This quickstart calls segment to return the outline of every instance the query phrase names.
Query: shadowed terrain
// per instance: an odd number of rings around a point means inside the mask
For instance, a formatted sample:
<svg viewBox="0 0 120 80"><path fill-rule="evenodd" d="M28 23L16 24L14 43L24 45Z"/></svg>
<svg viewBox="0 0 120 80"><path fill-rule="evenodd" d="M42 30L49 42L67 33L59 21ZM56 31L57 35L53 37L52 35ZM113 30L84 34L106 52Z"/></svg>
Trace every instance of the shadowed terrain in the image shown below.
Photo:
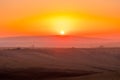
<svg viewBox="0 0 120 80"><path fill-rule="evenodd" d="M8 48L1 48L0 51L0 80L118 80L120 79L119 75L120 77L120 48L38 48L34 49L26 48Z"/></svg>

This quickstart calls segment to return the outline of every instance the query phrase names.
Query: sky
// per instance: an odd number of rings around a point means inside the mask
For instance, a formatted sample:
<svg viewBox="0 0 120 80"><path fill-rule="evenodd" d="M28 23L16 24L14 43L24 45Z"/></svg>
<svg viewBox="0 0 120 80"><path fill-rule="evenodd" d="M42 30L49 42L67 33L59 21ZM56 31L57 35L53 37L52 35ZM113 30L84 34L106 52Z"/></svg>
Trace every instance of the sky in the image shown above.
<svg viewBox="0 0 120 80"><path fill-rule="evenodd" d="M0 37L17 36L31 36L38 35L36 36L51 35L59 35L61 31L64 31L66 35L85 36L92 36L101 37L105 36L119 37L120 33L120 0L0 0Z"/></svg>

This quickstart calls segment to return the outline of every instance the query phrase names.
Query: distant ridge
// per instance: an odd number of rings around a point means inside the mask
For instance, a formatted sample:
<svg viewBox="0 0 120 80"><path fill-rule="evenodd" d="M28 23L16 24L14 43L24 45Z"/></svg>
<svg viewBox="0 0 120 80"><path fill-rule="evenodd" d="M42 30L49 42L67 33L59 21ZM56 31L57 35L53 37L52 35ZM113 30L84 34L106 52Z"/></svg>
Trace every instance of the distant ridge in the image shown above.
<svg viewBox="0 0 120 80"><path fill-rule="evenodd" d="M67 38L81 38L82 40L82 38L86 39L84 38L89 39L104 39L102 38L98 38L92 37L80 36L75 36L71 35L73 36L69 35L47 35L45 36L20 36L8 37L4 37L0 38L1 39L9 39L22 38L38 38L51 37L51 38L54 37L64 38L62 37Z"/></svg>

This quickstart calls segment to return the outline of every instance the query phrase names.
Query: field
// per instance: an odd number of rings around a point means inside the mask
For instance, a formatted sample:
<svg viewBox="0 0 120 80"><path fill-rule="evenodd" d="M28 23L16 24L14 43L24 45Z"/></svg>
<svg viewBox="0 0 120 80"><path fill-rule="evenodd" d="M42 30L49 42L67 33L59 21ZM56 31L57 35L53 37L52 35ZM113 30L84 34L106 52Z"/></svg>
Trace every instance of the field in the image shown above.
<svg viewBox="0 0 120 80"><path fill-rule="evenodd" d="M33 49L27 48L1 48L0 51L0 80L120 80L120 48L37 48Z"/></svg>

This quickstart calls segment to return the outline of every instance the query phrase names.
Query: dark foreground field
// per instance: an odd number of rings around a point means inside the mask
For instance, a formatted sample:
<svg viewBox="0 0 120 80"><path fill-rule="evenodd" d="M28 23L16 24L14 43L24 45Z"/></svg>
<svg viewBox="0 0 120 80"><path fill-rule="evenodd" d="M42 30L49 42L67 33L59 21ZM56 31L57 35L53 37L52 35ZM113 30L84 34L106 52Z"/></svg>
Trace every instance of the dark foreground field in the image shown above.
<svg viewBox="0 0 120 80"><path fill-rule="evenodd" d="M14 48L12 49L1 49L0 52L0 80L120 80L120 48L56 48L34 49L26 49Z"/></svg>
<svg viewBox="0 0 120 80"><path fill-rule="evenodd" d="M29 69L18 69L14 70L16 69L12 70L14 69L10 70L5 71L7 70L1 70L0 73L0 80L44 80L48 79L46 80L57 78L73 77L84 76L88 75L95 74L95 72L81 71L68 70L64 70L52 69L44 69L40 68L42 69L38 68L39 69L35 68L36 69L33 68Z"/></svg>

